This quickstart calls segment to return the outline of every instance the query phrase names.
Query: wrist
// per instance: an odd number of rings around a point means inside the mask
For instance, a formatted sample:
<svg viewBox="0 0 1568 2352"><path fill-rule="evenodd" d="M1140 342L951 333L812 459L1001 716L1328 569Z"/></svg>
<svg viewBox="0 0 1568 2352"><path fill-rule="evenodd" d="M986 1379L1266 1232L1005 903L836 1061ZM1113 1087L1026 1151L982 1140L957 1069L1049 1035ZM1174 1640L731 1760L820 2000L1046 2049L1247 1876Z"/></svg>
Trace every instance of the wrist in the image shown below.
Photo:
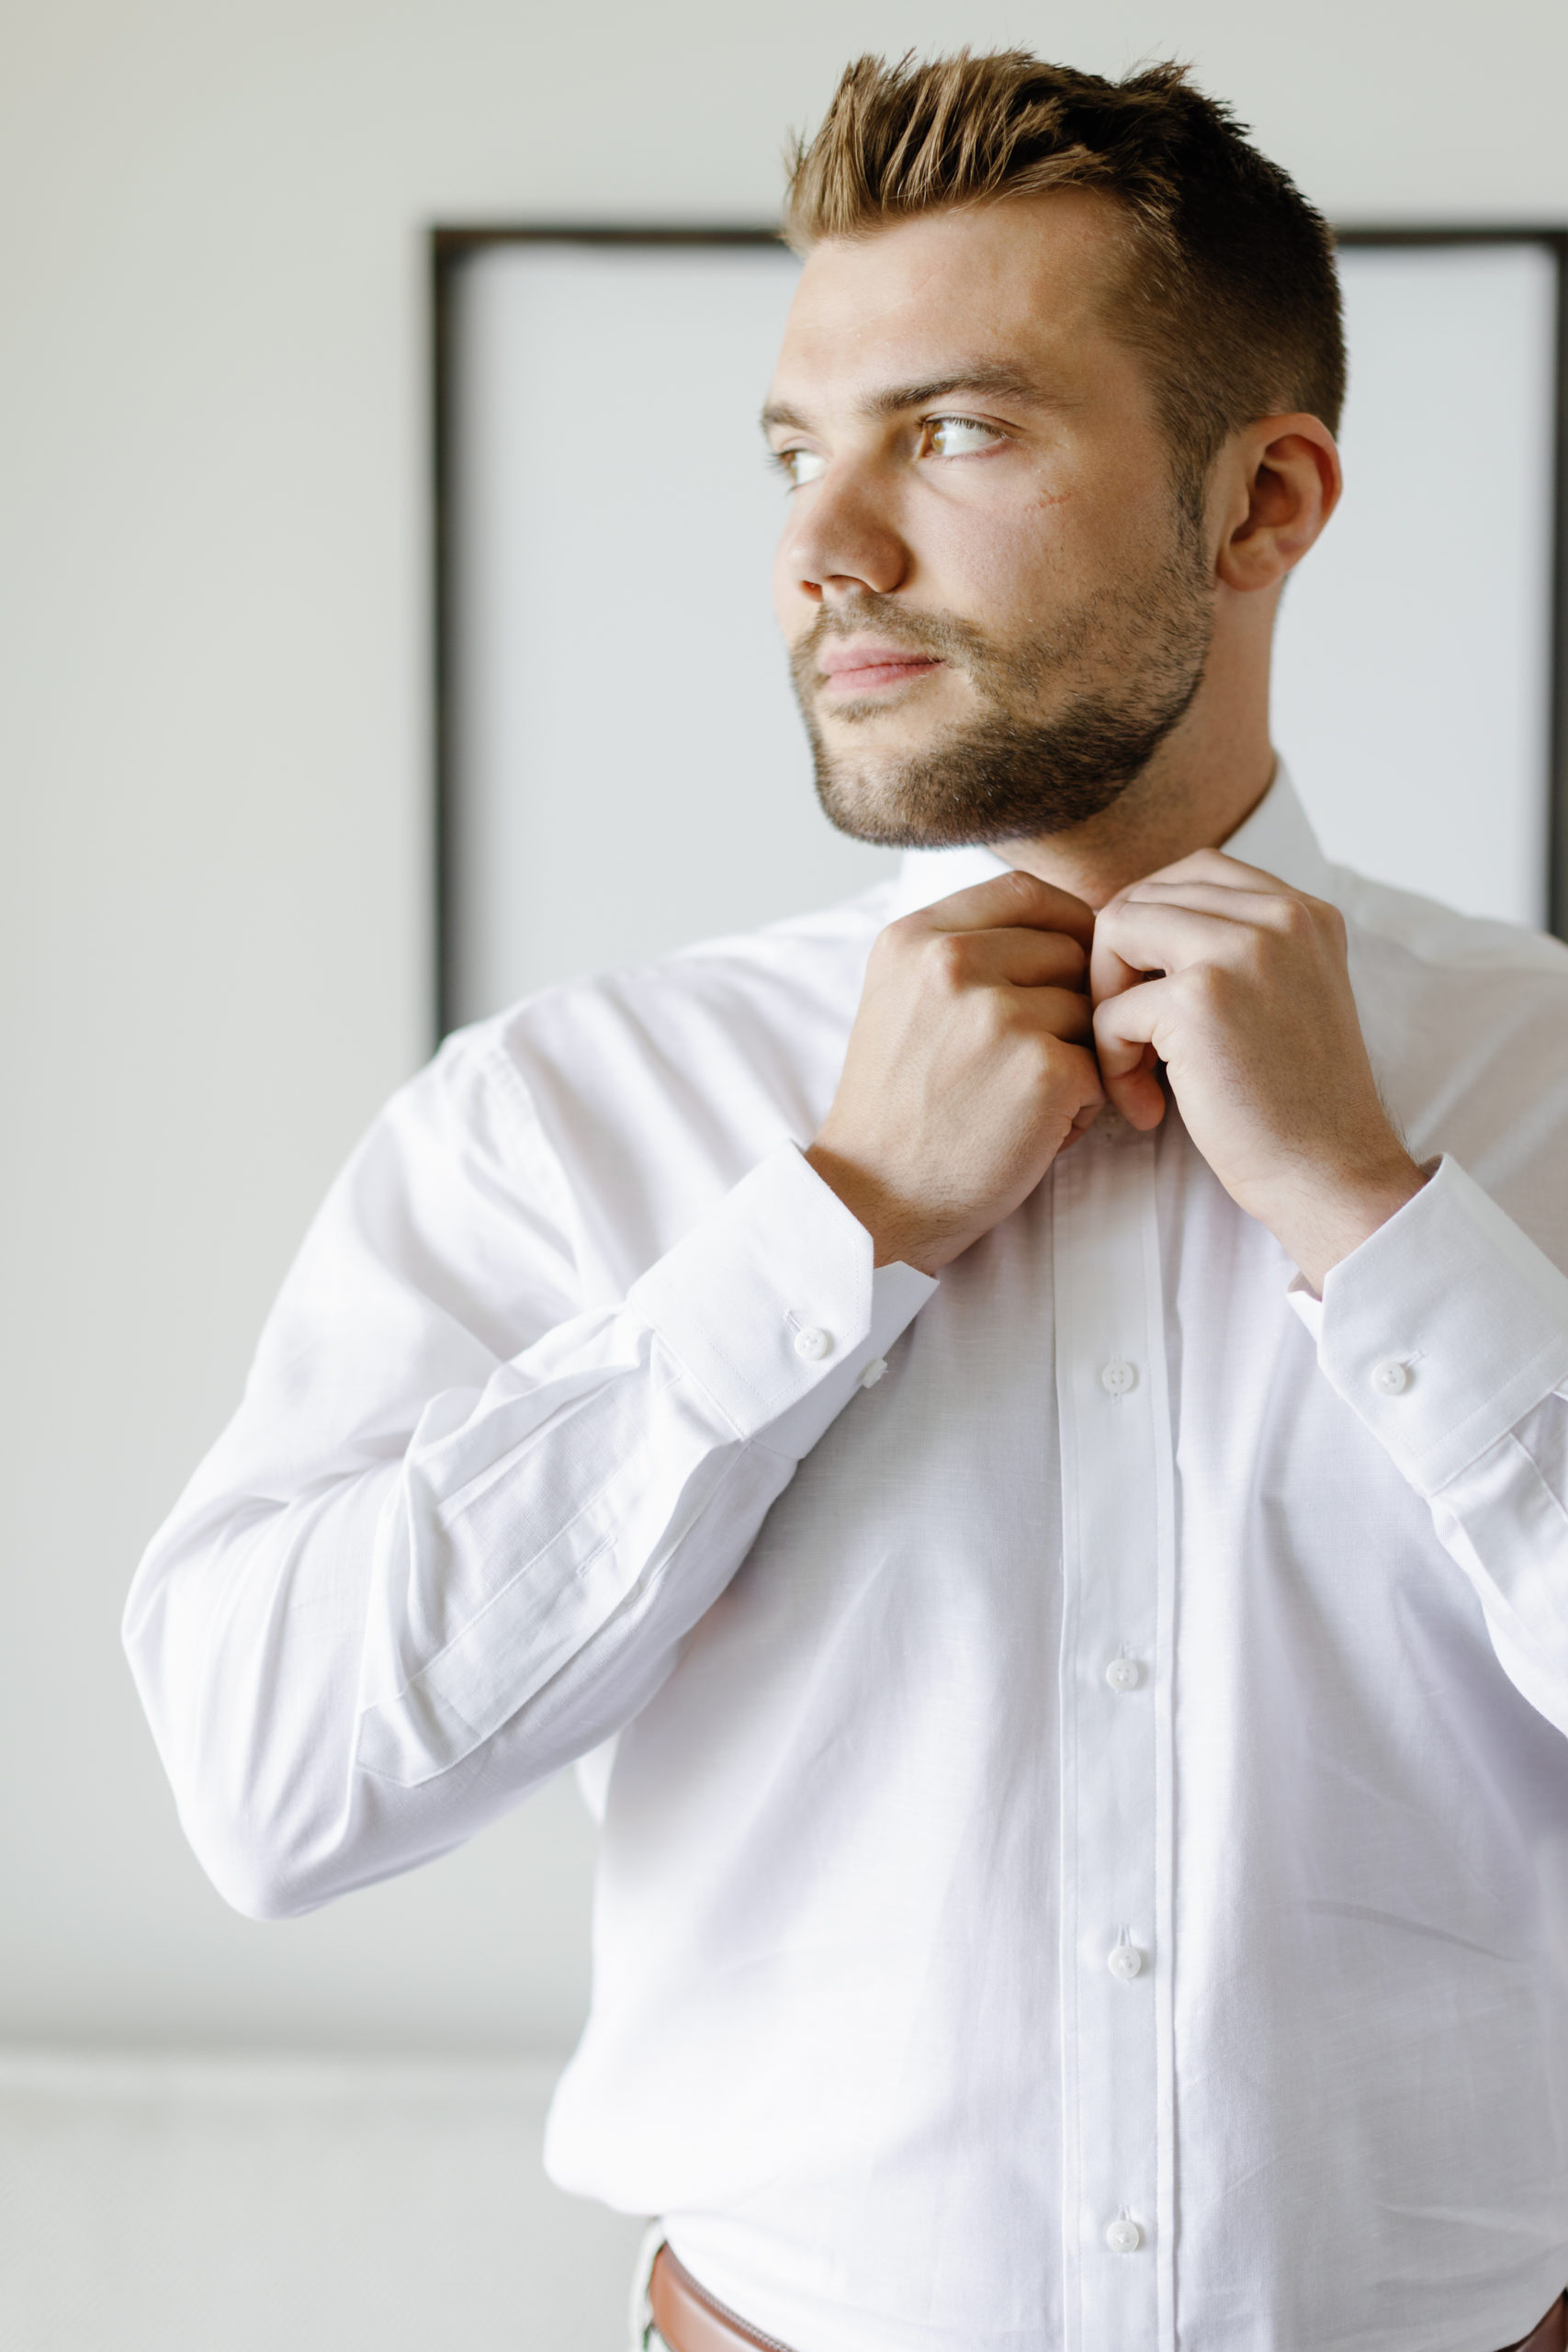
<svg viewBox="0 0 1568 2352"><path fill-rule="evenodd" d="M1313 1182L1294 1186L1277 1216L1265 1219L1319 1296L1327 1274L1411 1201L1427 1182L1427 1174L1401 1148L1375 1164L1324 1172Z"/></svg>
<svg viewBox="0 0 1568 2352"><path fill-rule="evenodd" d="M806 1148L804 1156L810 1167L872 1237L875 1267L902 1262L926 1273L935 1273L945 1260L928 1224L910 1204L859 1163L843 1157L818 1140Z"/></svg>

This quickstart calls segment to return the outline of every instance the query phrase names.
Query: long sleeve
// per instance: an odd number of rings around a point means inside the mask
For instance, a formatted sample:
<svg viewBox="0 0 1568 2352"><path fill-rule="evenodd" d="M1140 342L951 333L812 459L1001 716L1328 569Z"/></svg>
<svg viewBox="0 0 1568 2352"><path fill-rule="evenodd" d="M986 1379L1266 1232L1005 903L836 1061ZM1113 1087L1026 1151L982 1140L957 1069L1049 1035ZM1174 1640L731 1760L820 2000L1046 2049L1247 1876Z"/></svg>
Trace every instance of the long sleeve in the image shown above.
<svg viewBox="0 0 1568 2352"><path fill-rule="evenodd" d="M242 1408L142 1560L126 1611L126 1646L189 1838L227 1899L261 1917L296 1912L450 1849L546 1775L605 1741L641 1708L671 1669L679 1643L731 1578L795 1468L934 1286L907 1267L873 1271L870 1238L788 1143L766 1155L615 1300L584 1304L571 1227L572 1175L523 1113L518 1091L463 1050L450 1051L388 1108L332 1191L269 1318Z"/></svg>
<svg viewBox="0 0 1568 2352"><path fill-rule="evenodd" d="M1568 1279L1452 1160L1446 1159L1419 1194L1327 1277L1321 1306L1298 1291L1292 1300L1316 1338L1321 1368L1431 1510L1436 1533L1476 1589L1497 1658L1517 1690L1559 1729L1568 1734Z"/></svg>

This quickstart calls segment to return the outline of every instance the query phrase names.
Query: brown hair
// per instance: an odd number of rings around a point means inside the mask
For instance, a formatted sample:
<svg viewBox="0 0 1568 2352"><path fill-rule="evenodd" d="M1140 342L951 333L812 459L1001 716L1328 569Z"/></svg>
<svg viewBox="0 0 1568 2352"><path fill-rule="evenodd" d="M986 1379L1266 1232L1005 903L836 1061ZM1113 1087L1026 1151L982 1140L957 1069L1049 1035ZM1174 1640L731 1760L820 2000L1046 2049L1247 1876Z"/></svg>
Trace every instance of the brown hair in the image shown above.
<svg viewBox="0 0 1568 2352"><path fill-rule="evenodd" d="M1018 50L975 56L967 51L928 62L863 56L847 69L815 137L793 141L784 230L797 251L828 238L858 237L908 216L1066 187L1098 187L1122 206L1132 230L1131 266L1110 305L1114 330L1150 357L1183 492L1199 492L1221 444L1245 422L1286 409L1311 413L1337 430L1345 388L1345 350L1332 232L1284 172L1256 151L1228 108L1200 92L1176 62L1153 65L1117 82L1043 62Z"/></svg>

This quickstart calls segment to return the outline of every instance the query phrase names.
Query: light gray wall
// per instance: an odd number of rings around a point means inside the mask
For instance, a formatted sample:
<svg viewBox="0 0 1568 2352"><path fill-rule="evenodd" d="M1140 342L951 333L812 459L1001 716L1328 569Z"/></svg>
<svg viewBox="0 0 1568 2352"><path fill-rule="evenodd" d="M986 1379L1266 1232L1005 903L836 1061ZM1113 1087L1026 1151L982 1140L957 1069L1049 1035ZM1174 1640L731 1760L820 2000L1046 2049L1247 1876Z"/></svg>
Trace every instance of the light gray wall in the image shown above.
<svg viewBox="0 0 1568 2352"><path fill-rule="evenodd" d="M16 2352L626 2352L628 2287L644 2223L553 2188L541 2171L543 2124L556 2070L551 2061L265 2055L28 2052L0 2052L0 2259L6 2345Z"/></svg>
<svg viewBox="0 0 1568 2352"><path fill-rule="evenodd" d="M1236 0L1068 0L1049 8L930 0L625 0L570 7L506 0L5 0L0 54L0 775L4 782L6 1398L0 1721L6 1806L0 2036L558 2049L582 2006L587 1849L566 1791L550 1792L467 1854L303 1924L260 1928L228 1917L185 1852L117 1650L117 1613L137 1551L233 1401L259 1320L313 1203L372 1109L425 1050L429 969L425 329L422 230L435 218L763 220L775 204L781 133L818 110L850 51L1012 39L1104 71L1171 50L1189 56L1331 213L1365 220L1565 218L1568 15L1558 0L1324 0L1308 11Z"/></svg>

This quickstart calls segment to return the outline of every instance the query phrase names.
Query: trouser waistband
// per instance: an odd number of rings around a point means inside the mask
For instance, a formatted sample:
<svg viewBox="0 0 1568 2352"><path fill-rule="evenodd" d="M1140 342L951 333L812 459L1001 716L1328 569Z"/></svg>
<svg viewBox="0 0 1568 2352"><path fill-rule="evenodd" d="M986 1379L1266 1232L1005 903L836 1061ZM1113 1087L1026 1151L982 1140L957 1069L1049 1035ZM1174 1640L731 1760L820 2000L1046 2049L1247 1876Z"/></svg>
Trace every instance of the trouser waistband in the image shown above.
<svg viewBox="0 0 1568 2352"><path fill-rule="evenodd" d="M669 2352L790 2352L779 2340L750 2327L741 2317L709 2295L683 2267L667 2242L660 2244L649 2271L642 2303L645 2318L639 2339L645 2352L657 2352L661 2345ZM1501 2352L1568 2352L1568 2295L1559 2299L1529 2335Z"/></svg>

